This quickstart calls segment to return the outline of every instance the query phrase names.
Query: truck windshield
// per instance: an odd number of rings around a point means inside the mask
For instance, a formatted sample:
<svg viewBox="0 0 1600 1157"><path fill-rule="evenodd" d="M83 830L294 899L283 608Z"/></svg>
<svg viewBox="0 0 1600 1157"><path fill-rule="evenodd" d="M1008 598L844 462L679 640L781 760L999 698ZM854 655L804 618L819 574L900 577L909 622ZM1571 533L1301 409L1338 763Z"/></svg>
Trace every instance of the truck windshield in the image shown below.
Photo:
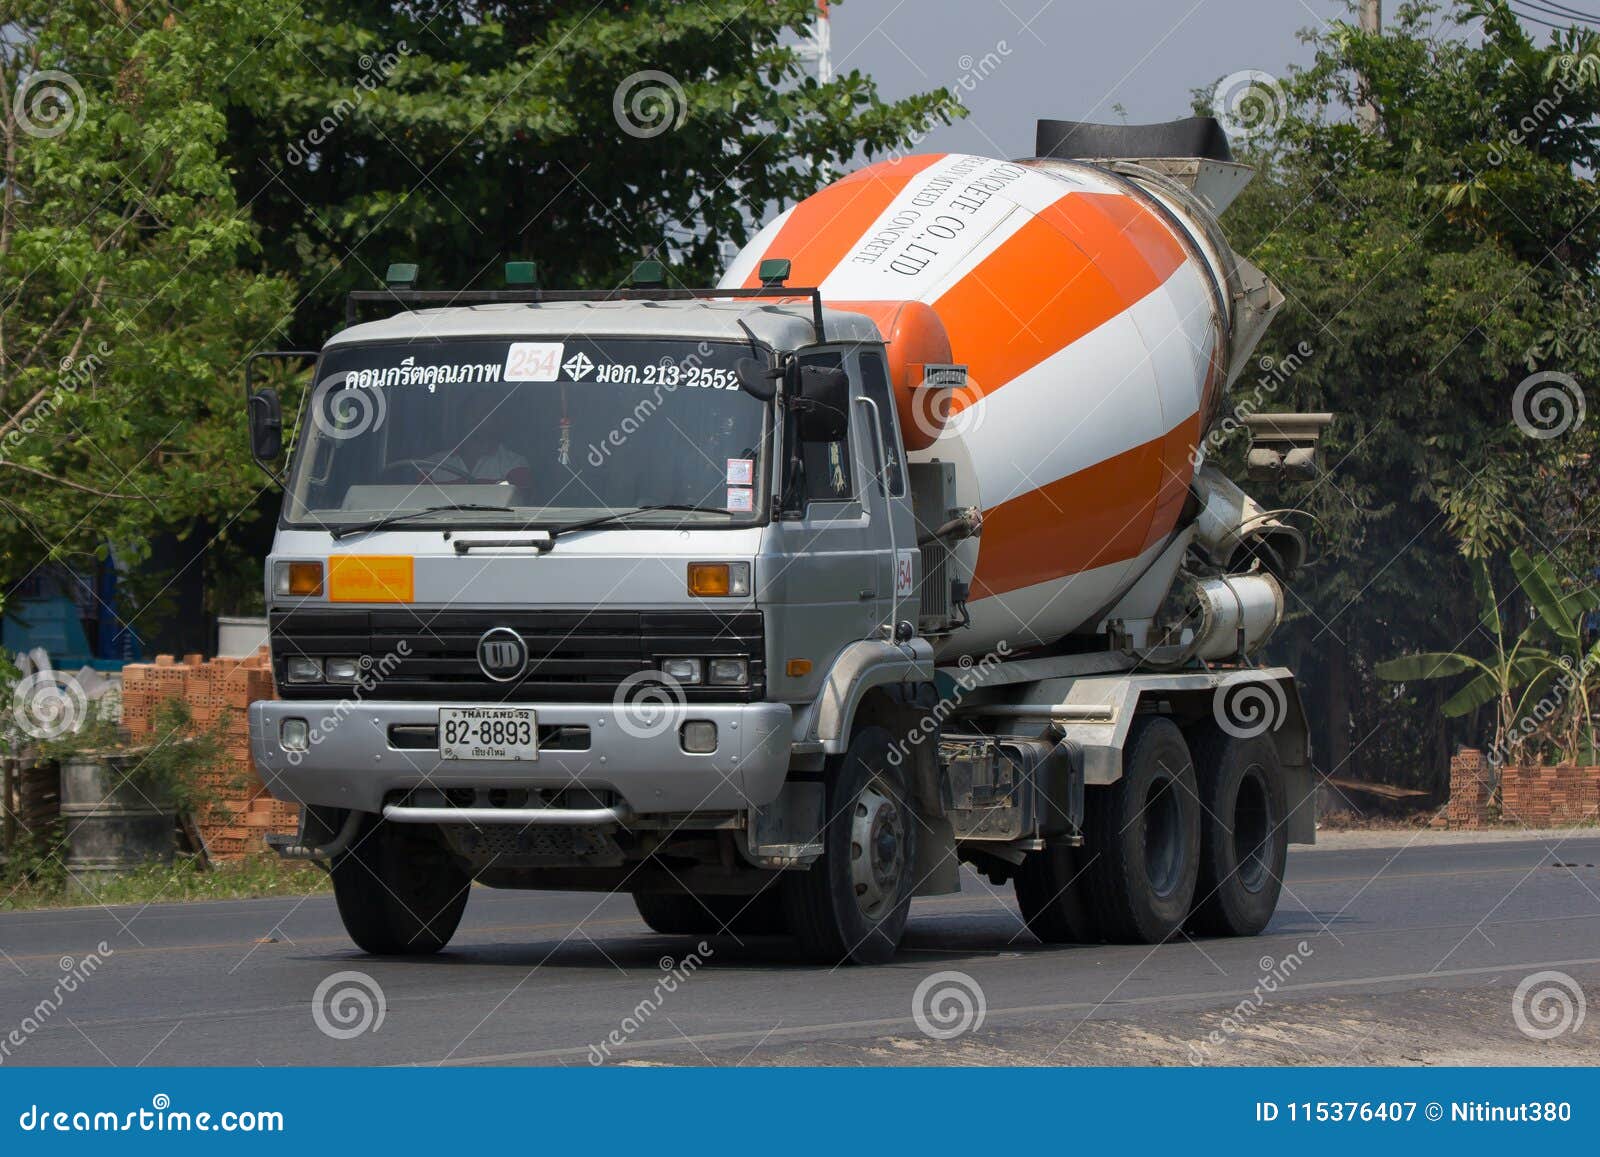
<svg viewBox="0 0 1600 1157"><path fill-rule="evenodd" d="M445 339L330 348L322 357L302 427L284 513L288 524L336 527L414 511L405 525L520 524L559 525L641 507L694 507L641 513L627 524L692 522L709 526L749 524L764 508L763 462L770 407L741 390L733 367L750 346L710 341L564 338L559 340Z"/></svg>

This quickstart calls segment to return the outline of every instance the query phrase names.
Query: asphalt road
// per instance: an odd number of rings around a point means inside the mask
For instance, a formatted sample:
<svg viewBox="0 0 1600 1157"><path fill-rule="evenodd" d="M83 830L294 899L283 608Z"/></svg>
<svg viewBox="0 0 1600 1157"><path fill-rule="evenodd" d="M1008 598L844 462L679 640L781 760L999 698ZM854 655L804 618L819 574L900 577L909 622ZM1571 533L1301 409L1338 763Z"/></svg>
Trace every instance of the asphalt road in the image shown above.
<svg viewBox="0 0 1600 1157"><path fill-rule="evenodd" d="M1181 941L1157 947L1041 946L1021 928L1011 893L969 875L961 896L916 901L904 950L889 967L828 969L788 964L782 940L713 938L693 961L694 941L649 933L625 897L476 890L452 948L436 958L381 961L359 955L344 937L330 897L0 914L0 1065L554 1064L623 1063L1010 1063L1600 1063L1600 835L1575 838L1291 851L1287 888L1273 925L1257 939ZM1518 983L1543 970L1572 977L1566 1028L1543 1041L1519 1029L1513 1002ZM1560 995L1523 1005L1535 1034L1560 1026ZM316 1002L318 987L345 970L366 975L332 981L325 992L369 985L370 1016L357 1000ZM101 941L112 951L50 1009L63 968L80 974ZM927 1027L914 1015L921 984Z"/></svg>

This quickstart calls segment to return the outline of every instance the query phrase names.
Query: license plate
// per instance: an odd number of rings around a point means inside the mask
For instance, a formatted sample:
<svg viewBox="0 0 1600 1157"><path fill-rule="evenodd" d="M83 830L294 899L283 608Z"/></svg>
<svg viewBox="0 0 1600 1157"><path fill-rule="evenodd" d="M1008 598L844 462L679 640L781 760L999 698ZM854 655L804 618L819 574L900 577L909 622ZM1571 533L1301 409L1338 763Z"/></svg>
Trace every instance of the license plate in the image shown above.
<svg viewBox="0 0 1600 1157"><path fill-rule="evenodd" d="M450 760L532 761L537 759L537 724L535 710L527 708L482 707L439 709L438 716L440 758Z"/></svg>

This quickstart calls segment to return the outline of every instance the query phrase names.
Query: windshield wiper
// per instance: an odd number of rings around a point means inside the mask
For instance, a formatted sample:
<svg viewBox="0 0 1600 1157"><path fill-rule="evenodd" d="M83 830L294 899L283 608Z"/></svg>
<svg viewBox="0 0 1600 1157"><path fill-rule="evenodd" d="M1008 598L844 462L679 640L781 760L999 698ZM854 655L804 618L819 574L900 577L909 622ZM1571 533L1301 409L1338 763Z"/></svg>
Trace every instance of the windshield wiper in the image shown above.
<svg viewBox="0 0 1600 1157"><path fill-rule="evenodd" d="M730 513L726 508L712 507L687 504L650 504L614 512L594 518L548 528L553 539L561 535L612 524L643 513L680 511L688 513L717 514L726 516Z"/></svg>
<svg viewBox="0 0 1600 1157"><path fill-rule="evenodd" d="M470 503L446 503L397 512L374 520L341 526L331 531L331 536L336 541L348 536L402 524L416 517L445 512L483 512L516 513L512 507L501 505Z"/></svg>

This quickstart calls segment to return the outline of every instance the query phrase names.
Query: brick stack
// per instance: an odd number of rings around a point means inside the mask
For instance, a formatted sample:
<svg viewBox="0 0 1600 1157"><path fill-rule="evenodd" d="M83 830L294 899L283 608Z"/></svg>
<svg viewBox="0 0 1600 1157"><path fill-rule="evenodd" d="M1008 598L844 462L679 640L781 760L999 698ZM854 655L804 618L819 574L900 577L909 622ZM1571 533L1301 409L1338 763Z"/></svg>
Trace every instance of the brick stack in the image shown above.
<svg viewBox="0 0 1600 1157"><path fill-rule="evenodd" d="M1507 821L1535 828L1562 827L1594 822L1600 812L1600 767L1564 766L1506 767L1502 776L1503 814Z"/></svg>
<svg viewBox="0 0 1600 1157"><path fill-rule="evenodd" d="M1445 811L1446 827L1458 829L1476 829L1488 826L1491 821L1491 808L1493 800L1493 771L1486 762L1480 749L1462 748L1451 760L1450 797Z"/></svg>
<svg viewBox="0 0 1600 1157"><path fill-rule="evenodd" d="M197 725L206 728L220 727L224 747L218 765L200 774L200 786L220 799L220 806L194 818L212 858L232 858L265 850L265 834L296 830L299 807L269 797L250 757L247 712L250 702L275 697L267 650L263 648L251 657L204 660L198 655L186 655L180 663L171 655L158 656L153 664L132 664L123 668L123 724L134 744L152 739L154 715L162 702L175 697L186 701Z"/></svg>

